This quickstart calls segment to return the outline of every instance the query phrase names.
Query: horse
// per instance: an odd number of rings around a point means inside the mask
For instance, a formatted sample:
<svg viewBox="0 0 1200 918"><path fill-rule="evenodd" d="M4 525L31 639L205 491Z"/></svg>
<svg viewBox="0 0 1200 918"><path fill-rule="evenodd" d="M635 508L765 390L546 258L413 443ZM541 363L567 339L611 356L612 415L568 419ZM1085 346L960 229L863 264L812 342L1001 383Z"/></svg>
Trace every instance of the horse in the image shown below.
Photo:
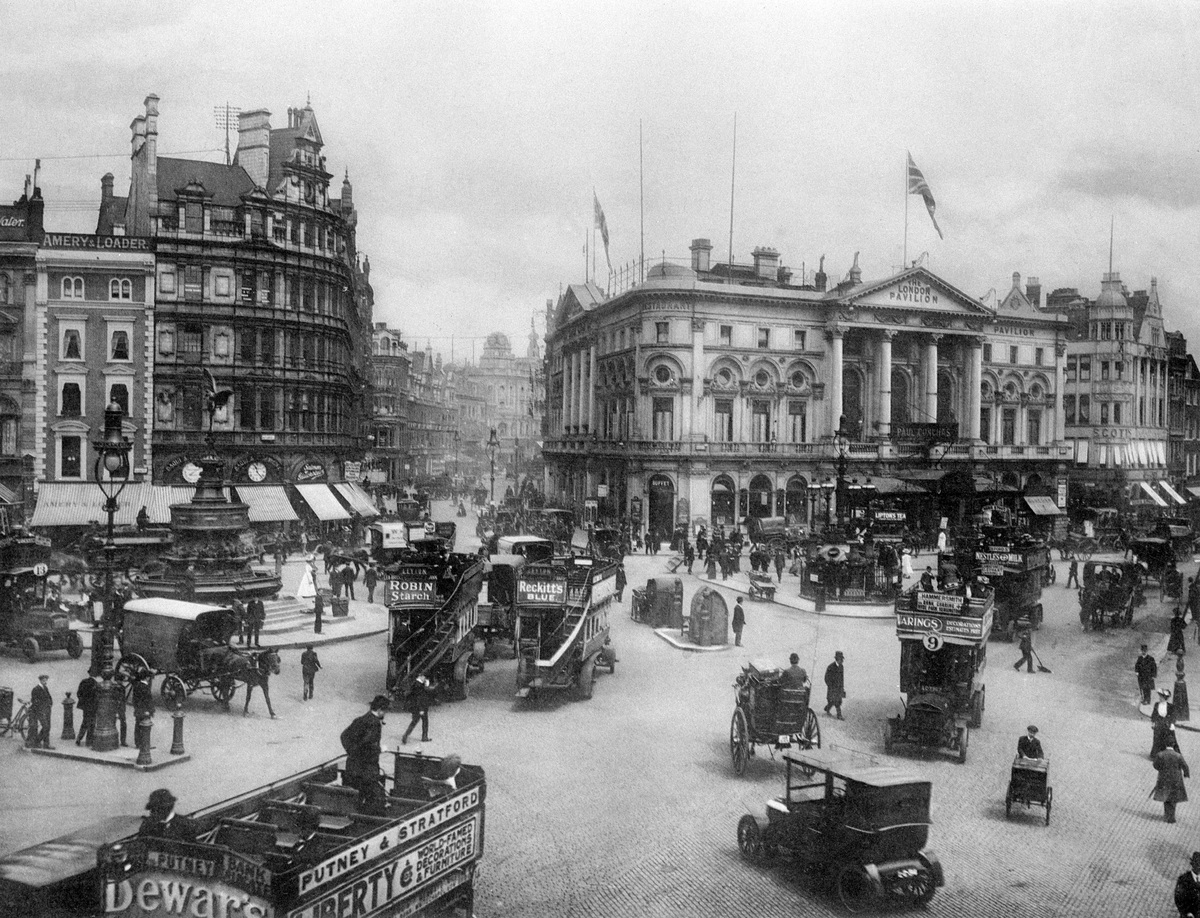
<svg viewBox="0 0 1200 918"><path fill-rule="evenodd" d="M272 648L268 648L257 654L252 654L230 650L219 669L218 679L232 684L232 689L229 693L230 699L236 691L236 683L243 682L246 686L246 698L243 712L243 716L247 715L254 687L260 687L272 718L276 717L272 707L269 695L269 675L278 675L281 669L279 652Z"/></svg>

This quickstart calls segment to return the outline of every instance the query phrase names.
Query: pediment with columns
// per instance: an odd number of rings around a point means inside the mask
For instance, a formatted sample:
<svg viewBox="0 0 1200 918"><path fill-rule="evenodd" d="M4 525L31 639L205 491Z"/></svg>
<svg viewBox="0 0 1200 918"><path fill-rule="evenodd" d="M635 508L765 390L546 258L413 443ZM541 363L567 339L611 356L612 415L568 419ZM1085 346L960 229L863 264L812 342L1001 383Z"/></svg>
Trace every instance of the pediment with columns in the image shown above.
<svg viewBox="0 0 1200 918"><path fill-rule="evenodd" d="M950 320L959 319L985 321L993 318L993 313L980 300L965 293L923 267L917 266L885 279L860 285L846 292L837 302L843 310L864 310L927 315L934 315Z"/></svg>

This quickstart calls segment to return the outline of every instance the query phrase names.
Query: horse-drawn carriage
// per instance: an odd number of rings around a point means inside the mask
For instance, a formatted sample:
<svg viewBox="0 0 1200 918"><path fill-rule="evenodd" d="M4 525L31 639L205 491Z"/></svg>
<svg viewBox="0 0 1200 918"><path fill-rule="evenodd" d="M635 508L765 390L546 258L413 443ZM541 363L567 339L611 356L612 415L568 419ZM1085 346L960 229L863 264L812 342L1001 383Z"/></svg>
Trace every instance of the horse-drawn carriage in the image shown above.
<svg viewBox="0 0 1200 918"><path fill-rule="evenodd" d="M1176 557L1175 548L1169 539L1161 537L1137 537L1130 542L1130 549L1139 562L1146 566L1146 579L1156 581L1160 587L1160 599L1178 599L1182 597L1183 578L1176 566Z"/></svg>
<svg viewBox="0 0 1200 918"><path fill-rule="evenodd" d="M252 687L261 687L273 717L267 685L269 676L280 672L280 655L272 648L236 650L227 643L239 629L236 617L231 609L164 598L146 598L125 602L121 627L121 655L116 668L131 682L145 676L163 676L159 694L170 707L179 707L190 694L206 687L218 701L228 706L239 683L247 683L247 709Z"/></svg>
<svg viewBox="0 0 1200 918"><path fill-rule="evenodd" d="M1110 563L1089 561L1084 564L1082 586L1080 593L1080 621L1084 629L1103 630L1107 621L1108 627L1126 627L1132 624L1134 609L1144 603L1143 569L1135 562L1122 562Z"/></svg>
<svg viewBox="0 0 1200 918"><path fill-rule="evenodd" d="M766 745L771 752L792 748L804 751L822 747L818 718L809 706L811 686L797 687L783 686L783 672L765 661L751 661L735 680L735 708L730 725L730 747L732 762L736 775L744 773L750 758L755 755L755 745Z"/></svg>

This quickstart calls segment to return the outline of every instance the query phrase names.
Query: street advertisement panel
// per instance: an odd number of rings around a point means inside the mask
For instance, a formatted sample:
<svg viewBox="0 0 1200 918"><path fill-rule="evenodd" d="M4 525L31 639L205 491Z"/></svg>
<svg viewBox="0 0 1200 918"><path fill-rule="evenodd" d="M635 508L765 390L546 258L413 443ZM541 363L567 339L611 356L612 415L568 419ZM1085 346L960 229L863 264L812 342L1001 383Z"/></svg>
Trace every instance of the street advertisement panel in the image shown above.
<svg viewBox="0 0 1200 918"><path fill-rule="evenodd" d="M937 635L946 643L977 645L986 641L992 627L994 610L990 603L980 616L931 611L896 611L896 631L899 638L925 639L929 635Z"/></svg>
<svg viewBox="0 0 1200 918"><path fill-rule="evenodd" d="M363 918L384 913L391 915L407 913L396 909L407 897L417 894L428 903L468 880L471 874L465 868L480 855L480 815L476 813L464 820L460 820L444 832L403 851L397 856L378 864L375 868L291 911L287 918ZM435 897L428 888L433 883L444 887Z"/></svg>
<svg viewBox="0 0 1200 918"><path fill-rule="evenodd" d="M416 606L425 606L436 603L436 578L432 576L410 574L399 578L390 578L385 582L384 601L389 608Z"/></svg>
<svg viewBox="0 0 1200 918"><path fill-rule="evenodd" d="M567 592L567 582L565 577L549 578L541 578L521 576L517 578L516 595L516 601L518 605L561 605L566 602Z"/></svg>

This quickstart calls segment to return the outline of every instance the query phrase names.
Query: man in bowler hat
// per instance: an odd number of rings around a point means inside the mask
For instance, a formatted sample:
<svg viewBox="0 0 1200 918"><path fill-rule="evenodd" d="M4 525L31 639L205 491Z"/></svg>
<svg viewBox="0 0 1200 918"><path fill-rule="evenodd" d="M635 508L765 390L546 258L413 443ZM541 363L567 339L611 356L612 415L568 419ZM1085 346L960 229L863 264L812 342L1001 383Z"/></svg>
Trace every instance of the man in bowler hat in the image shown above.
<svg viewBox="0 0 1200 918"><path fill-rule="evenodd" d="M174 808L177 801L173 794L167 789L159 789L152 792L145 808L149 814L143 818L139 831L139 836L188 841L194 841L198 831L194 822L188 817L177 814Z"/></svg>
<svg viewBox="0 0 1200 918"><path fill-rule="evenodd" d="M401 744L406 744L410 735L419 722L422 727L422 742L430 742L428 711L436 696L436 688L426 676L418 676L411 695L412 713L411 721L402 737Z"/></svg>

